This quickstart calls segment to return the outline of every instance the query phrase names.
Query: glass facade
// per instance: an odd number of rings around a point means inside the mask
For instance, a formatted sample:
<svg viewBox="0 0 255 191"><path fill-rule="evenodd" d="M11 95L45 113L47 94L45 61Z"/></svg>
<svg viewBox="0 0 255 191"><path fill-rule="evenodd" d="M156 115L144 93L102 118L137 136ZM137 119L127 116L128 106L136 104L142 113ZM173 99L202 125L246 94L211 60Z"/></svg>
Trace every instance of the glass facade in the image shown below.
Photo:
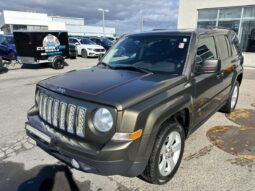
<svg viewBox="0 0 255 191"><path fill-rule="evenodd" d="M245 52L255 52L255 6L248 6L244 7L232 7L224 8L206 9L198 10L198 17L197 28L201 28L203 29L215 27L229 28L235 31L237 34L240 40L241 49Z"/></svg>

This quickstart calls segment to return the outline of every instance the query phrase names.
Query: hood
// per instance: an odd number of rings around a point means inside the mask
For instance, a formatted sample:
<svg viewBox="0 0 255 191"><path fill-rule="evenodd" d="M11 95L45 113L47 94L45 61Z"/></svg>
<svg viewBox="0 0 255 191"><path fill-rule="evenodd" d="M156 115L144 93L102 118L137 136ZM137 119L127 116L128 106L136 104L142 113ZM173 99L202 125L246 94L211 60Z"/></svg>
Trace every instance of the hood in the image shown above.
<svg viewBox="0 0 255 191"><path fill-rule="evenodd" d="M134 71L120 70L115 70L107 69L96 67L91 67L93 68L79 70L70 72L63 75L58 76L50 78L40 82L38 85L55 92L80 99L97 102L107 105L115 106L118 110L122 110L131 105L139 102L144 99L149 97L161 90L162 91L163 86L167 86L172 85L180 81L181 77L161 75L149 73L142 73Z"/></svg>

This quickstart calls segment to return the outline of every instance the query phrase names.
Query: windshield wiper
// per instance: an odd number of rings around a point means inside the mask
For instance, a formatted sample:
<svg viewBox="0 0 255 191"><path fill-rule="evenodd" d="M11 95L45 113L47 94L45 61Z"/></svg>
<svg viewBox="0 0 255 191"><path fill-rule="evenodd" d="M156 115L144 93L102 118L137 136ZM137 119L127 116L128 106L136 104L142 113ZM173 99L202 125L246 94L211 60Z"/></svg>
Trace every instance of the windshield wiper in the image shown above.
<svg viewBox="0 0 255 191"><path fill-rule="evenodd" d="M145 73L153 73L151 70L139 67L138 67L131 65L118 65L116 66L111 66L112 69L120 69L133 70Z"/></svg>
<svg viewBox="0 0 255 191"><path fill-rule="evenodd" d="M110 65L105 63L105 62L100 61L97 65L97 66L102 65L109 68L112 68L112 66L110 66Z"/></svg>

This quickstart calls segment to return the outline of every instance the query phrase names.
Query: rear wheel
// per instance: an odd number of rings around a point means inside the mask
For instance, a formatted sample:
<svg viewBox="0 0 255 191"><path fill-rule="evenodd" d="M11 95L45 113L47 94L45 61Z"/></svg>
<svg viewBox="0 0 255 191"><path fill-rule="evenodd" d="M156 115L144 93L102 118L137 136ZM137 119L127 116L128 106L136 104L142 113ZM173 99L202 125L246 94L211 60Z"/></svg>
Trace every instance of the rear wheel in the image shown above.
<svg viewBox="0 0 255 191"><path fill-rule="evenodd" d="M52 63L52 68L55 69L63 69L64 67L64 60L61 58L55 58L53 62Z"/></svg>
<svg viewBox="0 0 255 191"><path fill-rule="evenodd" d="M2 56L1 58L0 56L0 71L3 66Z"/></svg>
<svg viewBox="0 0 255 191"><path fill-rule="evenodd" d="M232 90L231 96L228 98L227 102L221 109L221 111L225 113L229 113L233 111L234 111L238 101L239 95L239 83L240 82L236 81L234 86Z"/></svg>
<svg viewBox="0 0 255 191"><path fill-rule="evenodd" d="M164 184L171 180L172 177L174 176L178 169L182 158L184 148L184 144L185 136L183 128L180 124L176 122L172 122L172 123L163 127L158 136L155 143L153 150L146 168L142 175L143 178L149 182L155 184Z"/></svg>
<svg viewBox="0 0 255 191"><path fill-rule="evenodd" d="M84 58L85 58L89 57L87 56L87 52L84 48L81 52L81 56Z"/></svg>

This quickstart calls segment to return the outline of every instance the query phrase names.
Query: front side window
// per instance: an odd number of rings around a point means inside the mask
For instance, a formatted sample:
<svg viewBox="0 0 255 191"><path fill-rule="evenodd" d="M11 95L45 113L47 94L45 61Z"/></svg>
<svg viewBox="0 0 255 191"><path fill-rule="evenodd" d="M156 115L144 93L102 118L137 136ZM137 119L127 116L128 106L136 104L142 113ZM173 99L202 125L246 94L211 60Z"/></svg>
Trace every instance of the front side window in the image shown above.
<svg viewBox="0 0 255 191"><path fill-rule="evenodd" d="M198 44L196 59L195 68L195 74L201 68L205 60L211 60L218 59L215 43L214 37L206 37L199 39Z"/></svg>
<svg viewBox="0 0 255 191"><path fill-rule="evenodd" d="M134 36L130 36L132 37L127 37L121 40L116 44L113 47L104 58L102 61L103 62L113 67L116 66L130 66L142 68L150 71L155 73L168 74L176 74L180 75L182 73L185 63L190 42L190 36Z"/></svg>

